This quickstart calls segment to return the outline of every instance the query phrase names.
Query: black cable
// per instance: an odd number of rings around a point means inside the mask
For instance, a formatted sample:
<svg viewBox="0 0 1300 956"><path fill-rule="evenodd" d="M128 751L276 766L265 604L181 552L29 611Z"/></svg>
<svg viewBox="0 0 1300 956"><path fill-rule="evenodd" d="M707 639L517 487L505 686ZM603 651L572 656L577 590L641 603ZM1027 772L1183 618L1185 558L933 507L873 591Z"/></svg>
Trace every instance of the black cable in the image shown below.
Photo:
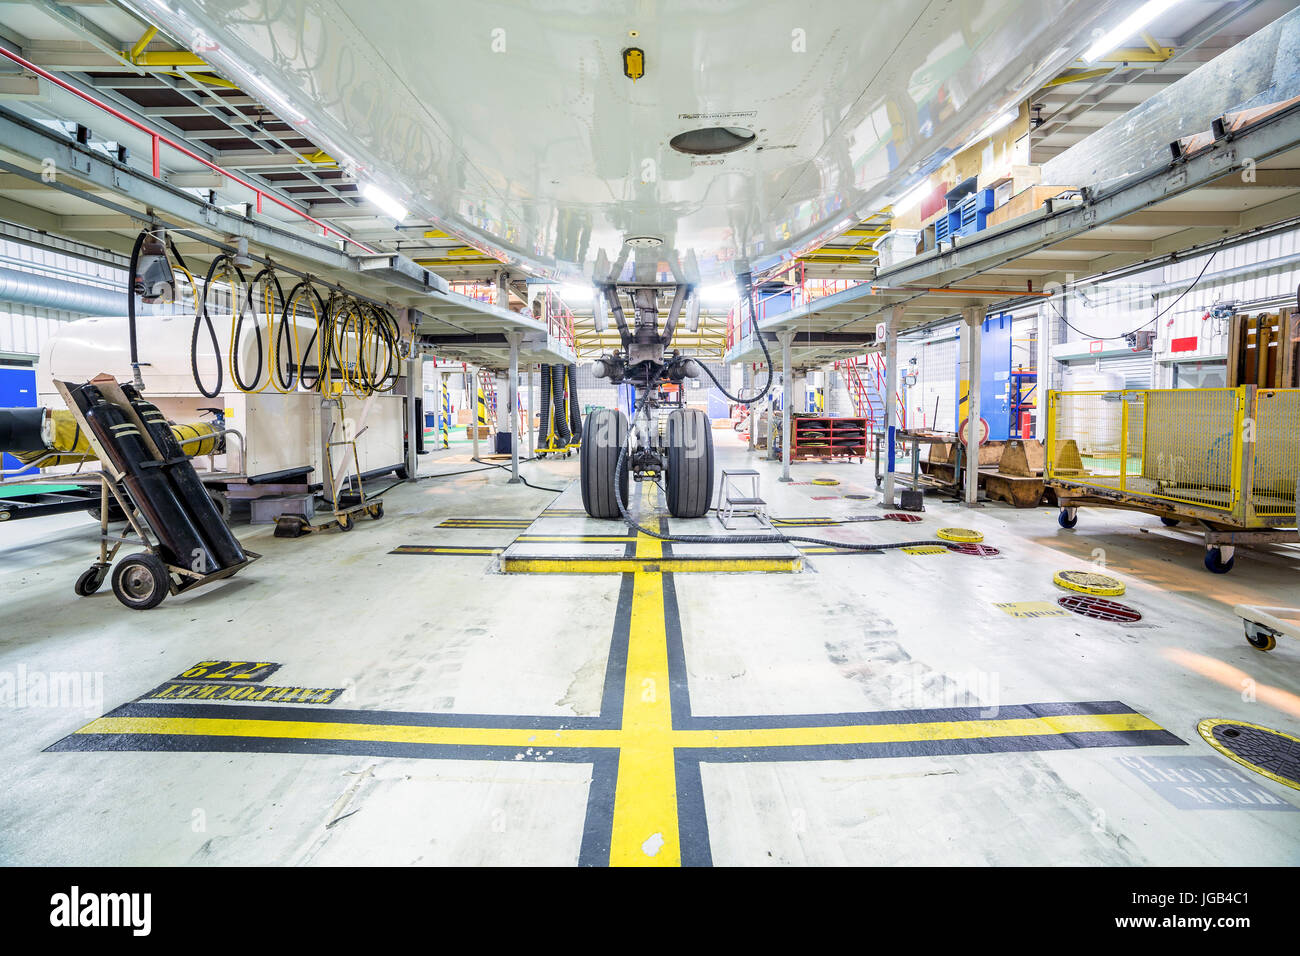
<svg viewBox="0 0 1300 956"><path fill-rule="evenodd" d="M1201 270L1191 284L1163 310L1151 319L1128 332L1117 336L1102 336L1092 335L1072 325L1050 299L1047 300L1062 322L1068 327L1088 339L1104 341L1113 340L1122 340L1156 322L1168 312L1198 284L1216 255L1218 250L1210 254Z"/></svg>
<svg viewBox="0 0 1300 956"><path fill-rule="evenodd" d="M563 493L566 489L557 489L541 486L532 485L529 481L521 475L519 475L519 480L528 487L535 489L558 494ZM486 462L478 458L470 459L492 468L497 468L505 470L510 470L511 466L495 463ZM520 463L537 460L539 459L535 458L521 459Z"/></svg>
<svg viewBox="0 0 1300 956"><path fill-rule="evenodd" d="M137 388L143 387L139 361L135 303L136 295L137 270L142 245L150 230L146 229L137 234L130 257L128 280L128 326L130 361L134 383Z"/></svg>
<svg viewBox="0 0 1300 956"><path fill-rule="evenodd" d="M696 544L755 544L803 542L857 551L870 552L921 546L947 546L949 542L937 539L887 543L859 544L801 536L792 536L777 532L769 534L721 535L679 535L663 534L639 525L629 512L620 492L621 478L627 459L628 445L624 444L620 449L614 472L614 498L628 527L638 532L663 541ZM634 410L634 419L644 405L642 401ZM635 432L629 427L629 441Z"/></svg>

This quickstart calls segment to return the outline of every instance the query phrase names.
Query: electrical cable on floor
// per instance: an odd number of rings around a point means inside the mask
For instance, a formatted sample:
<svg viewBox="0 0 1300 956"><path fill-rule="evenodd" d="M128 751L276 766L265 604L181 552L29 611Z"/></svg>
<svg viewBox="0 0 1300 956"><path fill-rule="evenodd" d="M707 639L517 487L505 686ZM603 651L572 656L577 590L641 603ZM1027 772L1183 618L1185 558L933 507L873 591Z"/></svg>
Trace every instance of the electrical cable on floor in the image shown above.
<svg viewBox="0 0 1300 956"><path fill-rule="evenodd" d="M1214 250L1207 259L1204 265L1192 283L1167 306L1151 319L1128 332L1115 336L1098 336L1087 333L1073 325L1067 320L1051 299L1046 300L1062 322L1068 327L1088 339L1105 341L1112 340L1122 340L1135 333L1158 321L1185 297L1198 284L1216 255L1218 250Z"/></svg>
<svg viewBox="0 0 1300 956"><path fill-rule="evenodd" d="M802 542L856 551L869 552L925 546L936 546L947 547L948 542L938 539L883 543L860 544L802 536L793 536L774 531L770 534L714 535L682 535L664 534L642 526L631 516L620 492L623 470L627 462L628 444L623 444L615 466L613 492L622 518L631 529L662 541L690 544L757 544ZM644 405L643 400L634 410L634 419ZM635 433L629 428L629 442Z"/></svg>

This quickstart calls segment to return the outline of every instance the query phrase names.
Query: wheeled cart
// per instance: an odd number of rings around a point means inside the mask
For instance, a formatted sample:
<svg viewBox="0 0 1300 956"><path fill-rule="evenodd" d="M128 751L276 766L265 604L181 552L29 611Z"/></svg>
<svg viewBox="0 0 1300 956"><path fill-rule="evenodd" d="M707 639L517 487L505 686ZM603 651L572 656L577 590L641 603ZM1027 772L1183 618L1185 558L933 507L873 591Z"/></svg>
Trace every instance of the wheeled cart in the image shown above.
<svg viewBox="0 0 1300 956"><path fill-rule="evenodd" d="M1248 385L1234 388L1048 392L1045 476L1060 505L1058 523L1066 529L1076 526L1078 507L1106 507L1155 515L1168 526L1184 525L1204 537L1206 569L1224 574L1233 568L1235 548L1241 545L1300 542L1297 524L1297 488L1300 483L1300 389L1266 389Z"/></svg>
<svg viewBox="0 0 1300 956"><path fill-rule="evenodd" d="M72 387L62 382L55 383L89 440L102 466L97 475L100 485L100 546L98 559L77 579L73 589L79 597L94 594L110 576L115 597L126 607L143 611L157 606L170 594L177 594L232 576L261 556L240 547L210 500L186 457L176 445L160 449L150 436L161 416L134 392L129 395L107 377L94 380L95 391L103 398L99 408L112 408L123 422L106 427L103 421L91 422L82 403L73 397ZM155 480L178 493L170 505L182 510L173 513L203 525L208 536L198 538L206 544L216 537L229 547L195 548L191 565L176 560L178 552L162 543L170 531L159 518L168 512L146 498L138 502L127 487L131 477L122 466L123 448L113 446L129 438L152 457L137 459L132 467L152 473ZM180 501L196 490L203 498L203 513L185 513ZM113 562L133 531L145 550ZM110 535L109 523L124 518L129 526L121 535ZM146 504L156 526L151 530L144 511ZM170 477L167 469L184 469L177 477ZM104 435L114 435L105 445Z"/></svg>

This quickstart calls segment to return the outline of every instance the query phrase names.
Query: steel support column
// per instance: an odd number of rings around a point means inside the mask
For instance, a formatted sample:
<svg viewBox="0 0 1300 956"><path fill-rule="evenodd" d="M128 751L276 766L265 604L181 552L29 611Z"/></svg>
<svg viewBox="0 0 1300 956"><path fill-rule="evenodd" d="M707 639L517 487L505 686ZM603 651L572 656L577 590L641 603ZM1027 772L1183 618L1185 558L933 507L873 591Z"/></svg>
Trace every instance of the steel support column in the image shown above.
<svg viewBox="0 0 1300 956"><path fill-rule="evenodd" d="M966 430L964 503L968 508L978 505L979 443L981 415L981 356L982 328L985 312L984 307L969 307L963 310L963 334L968 339L964 350L967 360L967 380L968 384L967 417L968 426Z"/></svg>
<svg viewBox="0 0 1300 956"><path fill-rule="evenodd" d="M782 475L779 480L787 483L791 481L790 468L792 446L791 435L791 409L794 392L794 377L792 366L791 346L795 333L794 329L776 333L781 346L782 354L782 381L783 385L782 406Z"/></svg>
<svg viewBox="0 0 1300 956"><path fill-rule="evenodd" d="M520 482L519 474L518 409L519 351L522 333L518 332L506 332L510 347L510 353L507 392L507 398L509 405L509 422L511 454L511 477L507 483L516 484Z"/></svg>
<svg viewBox="0 0 1300 956"><path fill-rule="evenodd" d="M898 335L904 313L903 306L895 306L890 309L886 324L885 359L885 405L884 416L886 451L886 461L883 494L883 503L889 507L895 506L894 495L895 474L898 368Z"/></svg>

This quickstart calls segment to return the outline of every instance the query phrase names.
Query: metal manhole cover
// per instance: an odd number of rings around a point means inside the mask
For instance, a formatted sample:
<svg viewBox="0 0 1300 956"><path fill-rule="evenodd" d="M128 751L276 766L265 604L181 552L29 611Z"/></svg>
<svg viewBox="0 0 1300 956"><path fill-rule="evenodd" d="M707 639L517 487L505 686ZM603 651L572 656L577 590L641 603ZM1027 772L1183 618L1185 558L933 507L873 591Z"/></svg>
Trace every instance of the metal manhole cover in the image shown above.
<svg viewBox="0 0 1300 956"><path fill-rule="evenodd" d="M873 496L866 494L847 494L842 497L855 500L871 500Z"/></svg>
<svg viewBox="0 0 1300 956"><path fill-rule="evenodd" d="M1300 790L1300 738L1276 730L1245 722L1220 719L1204 719L1196 726L1203 739L1221 753L1238 763L1285 786Z"/></svg>
<svg viewBox="0 0 1300 956"><path fill-rule="evenodd" d="M888 513L883 516L885 519L908 523L918 522L922 520L919 515L903 513Z"/></svg>
<svg viewBox="0 0 1300 956"><path fill-rule="evenodd" d="M992 556L1000 554L1000 550L995 547L972 543L947 544L948 549L957 553L976 556Z"/></svg>
<svg viewBox="0 0 1300 956"><path fill-rule="evenodd" d="M980 543L983 539L982 533L973 529L951 527L939 529L936 533L938 538L961 543Z"/></svg>
<svg viewBox="0 0 1300 956"><path fill-rule="evenodd" d="M1068 610L1086 617L1110 622L1129 623L1140 621L1143 616L1136 609L1121 603L1092 596L1066 596L1058 599L1058 605Z"/></svg>

